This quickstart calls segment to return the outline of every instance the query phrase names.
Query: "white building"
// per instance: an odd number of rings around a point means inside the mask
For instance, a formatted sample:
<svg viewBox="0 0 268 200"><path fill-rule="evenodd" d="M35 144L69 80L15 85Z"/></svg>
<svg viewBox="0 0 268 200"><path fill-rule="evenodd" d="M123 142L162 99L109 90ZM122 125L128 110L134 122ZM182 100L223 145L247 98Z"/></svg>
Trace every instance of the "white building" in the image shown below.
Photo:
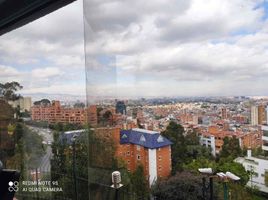
<svg viewBox="0 0 268 200"><path fill-rule="evenodd" d="M200 141L199 139L200 145L205 146L208 148L211 148L211 152L213 156L216 156L216 152L215 141L215 137L212 135L200 135Z"/></svg>
<svg viewBox="0 0 268 200"><path fill-rule="evenodd" d="M251 125L254 125L252 126L257 125L258 125L258 107L256 106L251 106Z"/></svg>
<svg viewBox="0 0 268 200"><path fill-rule="evenodd" d="M262 126L263 135L262 136L262 148L264 151L268 151L268 126Z"/></svg>
<svg viewBox="0 0 268 200"><path fill-rule="evenodd" d="M251 156L251 150L248 150L248 155L245 157L239 157L235 159L235 162L240 163L244 166L246 170L250 172L251 176L250 177L249 183L248 181L247 186L251 187L256 188L261 191L264 192L268 193L268 185L265 185L265 174L267 177L268 173L268 159L265 159L254 157Z"/></svg>
<svg viewBox="0 0 268 200"><path fill-rule="evenodd" d="M7 102L14 108L18 107L18 106L20 107L20 111L24 112L26 111L30 111L32 104L32 102L31 97L22 97L17 100L13 101L11 101Z"/></svg>

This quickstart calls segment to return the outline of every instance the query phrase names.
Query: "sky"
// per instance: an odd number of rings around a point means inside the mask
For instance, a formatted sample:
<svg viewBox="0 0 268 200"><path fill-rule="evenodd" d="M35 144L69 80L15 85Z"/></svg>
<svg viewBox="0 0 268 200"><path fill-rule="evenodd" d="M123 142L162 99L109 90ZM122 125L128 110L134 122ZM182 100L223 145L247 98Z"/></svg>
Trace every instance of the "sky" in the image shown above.
<svg viewBox="0 0 268 200"><path fill-rule="evenodd" d="M37 93L83 95L88 94L89 98L93 98L109 96L115 97L192 96L226 96L241 95L264 96L268 95L268 2L263 0L158 0L150 1L138 0L134 1L110 0L84 0L84 16L83 12L83 2L79 0L74 3L18 29L4 35L0 37L0 82L16 80L20 82L24 87L21 93L33 95Z"/></svg>

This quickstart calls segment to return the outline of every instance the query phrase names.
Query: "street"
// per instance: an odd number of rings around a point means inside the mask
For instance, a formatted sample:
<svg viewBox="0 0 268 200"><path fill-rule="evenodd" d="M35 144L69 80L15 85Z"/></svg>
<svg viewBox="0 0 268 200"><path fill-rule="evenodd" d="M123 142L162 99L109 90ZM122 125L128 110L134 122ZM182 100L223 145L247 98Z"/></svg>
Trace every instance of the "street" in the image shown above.
<svg viewBox="0 0 268 200"><path fill-rule="evenodd" d="M53 141L53 134L51 130L49 129L41 128L30 126L28 126L30 129L34 131L43 138L43 145L47 146L46 147L46 153L41 160L39 167L39 169L41 173L45 173L50 172L51 165L50 164L50 160L52 157L52 150L51 145Z"/></svg>

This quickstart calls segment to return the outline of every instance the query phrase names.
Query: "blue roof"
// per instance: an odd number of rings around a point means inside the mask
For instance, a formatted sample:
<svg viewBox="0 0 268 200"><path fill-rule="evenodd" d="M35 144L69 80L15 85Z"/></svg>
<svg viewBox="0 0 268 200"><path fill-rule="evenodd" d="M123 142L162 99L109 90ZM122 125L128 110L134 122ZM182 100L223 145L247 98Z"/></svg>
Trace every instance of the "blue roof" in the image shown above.
<svg viewBox="0 0 268 200"><path fill-rule="evenodd" d="M134 144L142 146L148 148L152 149L159 148L171 145L173 143L159 133L158 132L150 131L143 129L131 129L129 130L121 130L120 133L120 144Z"/></svg>

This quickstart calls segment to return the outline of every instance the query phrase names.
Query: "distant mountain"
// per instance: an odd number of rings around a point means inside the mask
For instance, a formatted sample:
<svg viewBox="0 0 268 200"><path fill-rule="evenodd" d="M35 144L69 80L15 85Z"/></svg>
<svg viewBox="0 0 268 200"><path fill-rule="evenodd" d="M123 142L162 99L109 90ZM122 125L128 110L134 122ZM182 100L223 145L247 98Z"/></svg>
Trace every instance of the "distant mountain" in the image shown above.
<svg viewBox="0 0 268 200"><path fill-rule="evenodd" d="M56 94L42 93L38 93L32 94L22 93L21 95L25 97L28 96L32 98L32 101L38 101L42 99L57 100L59 100L63 102L72 102L76 101L85 102L86 100L86 96L84 95L80 95L62 94Z"/></svg>

